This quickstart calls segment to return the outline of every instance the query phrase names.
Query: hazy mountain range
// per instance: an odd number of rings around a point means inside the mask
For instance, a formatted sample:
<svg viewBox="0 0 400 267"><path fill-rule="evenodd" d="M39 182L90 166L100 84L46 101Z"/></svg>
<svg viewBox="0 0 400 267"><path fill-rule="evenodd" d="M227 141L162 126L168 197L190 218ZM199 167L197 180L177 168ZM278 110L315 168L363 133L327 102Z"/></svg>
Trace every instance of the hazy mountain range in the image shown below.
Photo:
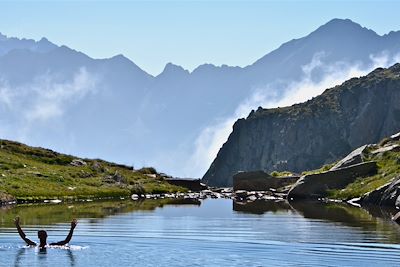
<svg viewBox="0 0 400 267"><path fill-rule="evenodd" d="M324 87L328 84L341 82L353 75L363 74L378 66L387 66L397 61L400 50L400 32L392 32L382 36L349 20L334 19L303 38L291 40L247 67L215 66L211 64L203 64L191 72L171 63L167 64L163 72L155 77L147 73L130 60L121 55L106 59L94 59L84 54L64 46L57 46L44 38L37 41L0 36L0 137L21 141L33 145L47 147L63 152L89 157L98 157L140 167L142 165L152 165L165 172L180 176L200 177L204 174L219 148L228 136L225 125L231 126L230 121L246 114L259 105L272 105L296 95L300 91L293 91L305 84L310 88ZM295 97L288 102L301 100Z"/></svg>

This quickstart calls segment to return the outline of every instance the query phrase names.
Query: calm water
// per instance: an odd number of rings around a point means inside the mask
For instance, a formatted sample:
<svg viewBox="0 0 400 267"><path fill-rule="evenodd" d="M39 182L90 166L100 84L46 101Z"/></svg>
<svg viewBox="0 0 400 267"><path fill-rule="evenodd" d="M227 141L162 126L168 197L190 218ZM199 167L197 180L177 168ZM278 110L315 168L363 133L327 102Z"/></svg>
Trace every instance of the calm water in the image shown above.
<svg viewBox="0 0 400 267"><path fill-rule="evenodd" d="M33 205L0 210L0 266L375 266L400 266L400 226L390 221L391 212L374 209L368 211L345 205L331 204L327 205L311 203L259 202L244 204L234 203L230 200L216 199L201 201L188 201L184 204L172 203L166 200L137 202L128 201L87 203L83 204ZM69 249L49 249L43 253L34 248L26 248L14 229L12 220L17 214L21 216L23 228L30 239L36 240L36 232L39 228L48 230L49 242L63 240L68 232L70 218L78 217L79 223Z"/></svg>

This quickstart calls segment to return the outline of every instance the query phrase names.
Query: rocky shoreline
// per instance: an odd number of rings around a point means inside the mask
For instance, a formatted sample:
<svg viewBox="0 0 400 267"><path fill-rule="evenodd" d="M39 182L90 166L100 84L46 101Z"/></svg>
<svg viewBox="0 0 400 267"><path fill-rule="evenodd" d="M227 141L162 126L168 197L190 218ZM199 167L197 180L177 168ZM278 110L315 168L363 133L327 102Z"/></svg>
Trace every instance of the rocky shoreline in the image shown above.
<svg viewBox="0 0 400 267"><path fill-rule="evenodd" d="M242 202L246 201L265 200L285 200L288 194L276 192L274 190L264 191L252 191L240 190L234 191L233 188L210 188L196 192L182 192L174 193L152 194L132 194L130 198L133 201L153 200L162 199L193 199L197 200L212 199L230 199ZM41 200L30 200L18 201L13 198L1 198L0 206L35 203L52 204L56 204L64 202L70 203L71 202L90 202L94 201L118 199L121 200L128 200L128 197L105 197L101 198L71 199L60 199L58 198Z"/></svg>
<svg viewBox="0 0 400 267"><path fill-rule="evenodd" d="M6 193L2 192L0 192L0 207L4 205L11 205L16 203L16 199L12 196Z"/></svg>
<svg viewBox="0 0 400 267"><path fill-rule="evenodd" d="M83 199L75 198L31 199L19 200L8 194L0 192L0 205L11 205L29 203L52 203L89 201L109 199L130 199L134 201L142 201L148 199L193 199L197 200L208 199L231 199L237 202L249 202L261 200L268 201L280 201L285 200L291 202L306 200L315 200L323 202L341 202L360 207L369 205L386 206L393 208L400 208L400 132L382 140L380 144L365 145L355 150L341 160L331 166L308 172L301 175L285 172L285 176L279 176L280 174L269 174L262 171L240 172L232 177L234 187L219 188L206 186L198 179L175 179L171 177L163 178L166 183L188 190L187 192L152 193L137 193L126 195L119 195L108 197L99 197L89 196ZM340 197L335 197L335 193Z"/></svg>
<svg viewBox="0 0 400 267"><path fill-rule="evenodd" d="M267 203L287 203L287 205L299 202L310 201L310 199L293 200L293 199L288 198L288 193L278 192L274 189L262 191L254 191L238 190L234 191L233 188L211 188L195 192L190 191L185 193L177 192L179 193L154 194L133 194L130 199L127 197L121 197L117 198L113 197L99 198L75 199L55 199L24 201L19 201L12 199L9 201L2 201L0 207L4 207L13 206L21 204L49 204L72 203L77 203L98 201L111 200L140 201L169 199L172 200L194 200L199 201L207 199L229 199L233 201L234 205L243 205L253 203L257 203L261 201ZM361 198L346 200L326 198L317 198L312 200L321 203L342 203L361 208L367 208L371 203L367 205L362 205Z"/></svg>

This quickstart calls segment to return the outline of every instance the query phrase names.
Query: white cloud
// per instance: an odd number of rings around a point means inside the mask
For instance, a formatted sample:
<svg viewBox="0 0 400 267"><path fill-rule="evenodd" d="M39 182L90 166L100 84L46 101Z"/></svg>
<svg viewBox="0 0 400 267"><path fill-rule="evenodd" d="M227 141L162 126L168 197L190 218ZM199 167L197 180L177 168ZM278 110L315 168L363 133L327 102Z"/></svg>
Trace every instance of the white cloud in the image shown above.
<svg viewBox="0 0 400 267"><path fill-rule="evenodd" d="M82 67L75 74L72 79L72 81L61 83L54 81L51 75L40 76L32 89L35 94L34 100L32 105L29 109L25 110L25 117L28 121L43 120L47 120L53 118L62 116L66 108L68 103L78 101L90 93L94 93L97 80L94 76L89 74L86 69Z"/></svg>
<svg viewBox="0 0 400 267"><path fill-rule="evenodd" d="M310 63L302 66L303 76L301 80L289 83L284 90L284 95L278 95L272 84L259 88L249 97L240 104L232 116L220 120L202 130L195 142L194 152L187 162L185 169L197 175L204 174L216 156L219 150L226 141L232 130L232 126L237 119L245 117L249 114L252 109L256 109L260 106L267 108L281 107L288 106L306 101L322 93L325 89L330 88L343 82L353 77L359 77L365 75L377 67L388 67L400 61L400 54L390 57L386 52L376 55L370 55L370 63L368 67L363 67L358 63L351 64L344 62L338 62L328 65L323 62L325 55L323 51L315 54ZM314 82L313 77L313 72L318 71L323 73L323 77Z"/></svg>
<svg viewBox="0 0 400 267"><path fill-rule="evenodd" d="M12 86L4 79L0 79L0 116L2 111L8 116L1 116L2 129L1 133L3 137L9 137L23 141L29 141L32 128L37 127L37 123L52 122L56 119L59 123L59 118L63 116L71 106L73 104L81 100L86 96L90 94L96 93L96 86L99 80L98 76L88 72L86 68L82 67L75 72L71 77L60 81L60 76L48 73L37 77L31 82L20 86Z"/></svg>

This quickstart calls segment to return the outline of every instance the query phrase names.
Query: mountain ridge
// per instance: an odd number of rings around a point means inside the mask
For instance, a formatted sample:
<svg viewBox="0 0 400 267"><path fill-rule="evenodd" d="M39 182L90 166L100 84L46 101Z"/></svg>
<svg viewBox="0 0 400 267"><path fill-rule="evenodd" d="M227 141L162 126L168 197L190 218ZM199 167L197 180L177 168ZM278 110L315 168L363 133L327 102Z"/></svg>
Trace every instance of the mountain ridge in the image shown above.
<svg viewBox="0 0 400 267"><path fill-rule="evenodd" d="M378 68L364 77L351 79L338 86L325 90L323 94L305 102L287 107L270 109L260 108L256 111L252 111L247 118L236 121L233 127L233 131L204 176L203 181L212 186L230 186L232 176L239 171L248 171L263 170L267 172L278 171L285 171L300 172L333 162L365 143L374 143L400 130L400 64L398 63L387 69Z"/></svg>
<svg viewBox="0 0 400 267"><path fill-rule="evenodd" d="M304 39L308 37L312 37L317 34L322 33L330 35L335 31L341 34L347 35L350 30L367 33L375 37L383 37L387 36L400 35L400 31L391 31L388 33L380 35L371 29L364 27L350 19L346 19L334 18L329 21L323 25L320 26L309 34L303 37L299 38L293 39L284 43L277 48L272 50L263 56L259 59L243 67L223 64L220 66L215 65L211 63L204 63L199 65L191 71L188 72L191 74L200 68L201 69L205 67L222 68L239 68L244 69L251 66L256 65L263 61L263 58L269 55L275 51L297 42ZM0 41L19 41L22 43L39 44L44 43L42 44L50 45L54 48L59 47L65 47L79 53L85 54L84 53L70 48L64 45L58 46L51 42L45 37L43 37L37 41L33 39L20 38L16 37L9 37L5 35L0 32ZM105 60L110 59L121 56L126 57L121 54L117 54L108 58L96 58L89 56L87 56L91 59L96 60ZM160 74L156 75L148 74L154 78L158 76L171 64L186 70L184 67L173 63L174 62L170 62L165 65L164 70ZM147 72L138 66L131 60L127 58L130 62L134 64L143 71L147 73ZM343 29L347 29L347 32L343 32ZM346 27L341 27L343 25ZM340 29L339 31L338 26Z"/></svg>
<svg viewBox="0 0 400 267"><path fill-rule="evenodd" d="M351 42L328 40L323 36L311 41L306 37L291 41L266 55L263 64L253 63L247 67L217 66L210 64L200 65L191 72L185 72L179 65L167 64L163 74L156 76L147 73L132 61L120 55L104 59L96 59L64 46L58 47L47 53L18 49L0 57L0 95L4 94L7 105L0 106L0 115L3 125L1 133L4 138L13 139L36 146L45 146L55 150L86 157L97 156L113 161L139 165L149 164L175 176L201 177L209 165L209 157L202 156L202 164L195 168L188 159L202 149L195 146L204 142L200 140L208 128L213 130L220 121L235 116L237 109L258 90L273 96L270 101L277 101L283 97L291 84L301 81L306 74L309 81L318 81L331 74L328 67L340 63L340 70L353 65L367 71L376 64L370 56L385 52L390 59L400 52L400 39L397 34L388 34L387 37L376 37L382 41L360 40L354 35ZM46 120L26 122L26 116L43 106L49 106L46 96L60 89L66 97L56 101L54 108L58 113L44 116ZM303 70L315 61L315 55L321 55L317 58L319 63L308 75ZM77 87L78 96L69 96L68 90L74 91ZM182 172L183 163L188 171ZM4 43L0 41L0 50Z"/></svg>

